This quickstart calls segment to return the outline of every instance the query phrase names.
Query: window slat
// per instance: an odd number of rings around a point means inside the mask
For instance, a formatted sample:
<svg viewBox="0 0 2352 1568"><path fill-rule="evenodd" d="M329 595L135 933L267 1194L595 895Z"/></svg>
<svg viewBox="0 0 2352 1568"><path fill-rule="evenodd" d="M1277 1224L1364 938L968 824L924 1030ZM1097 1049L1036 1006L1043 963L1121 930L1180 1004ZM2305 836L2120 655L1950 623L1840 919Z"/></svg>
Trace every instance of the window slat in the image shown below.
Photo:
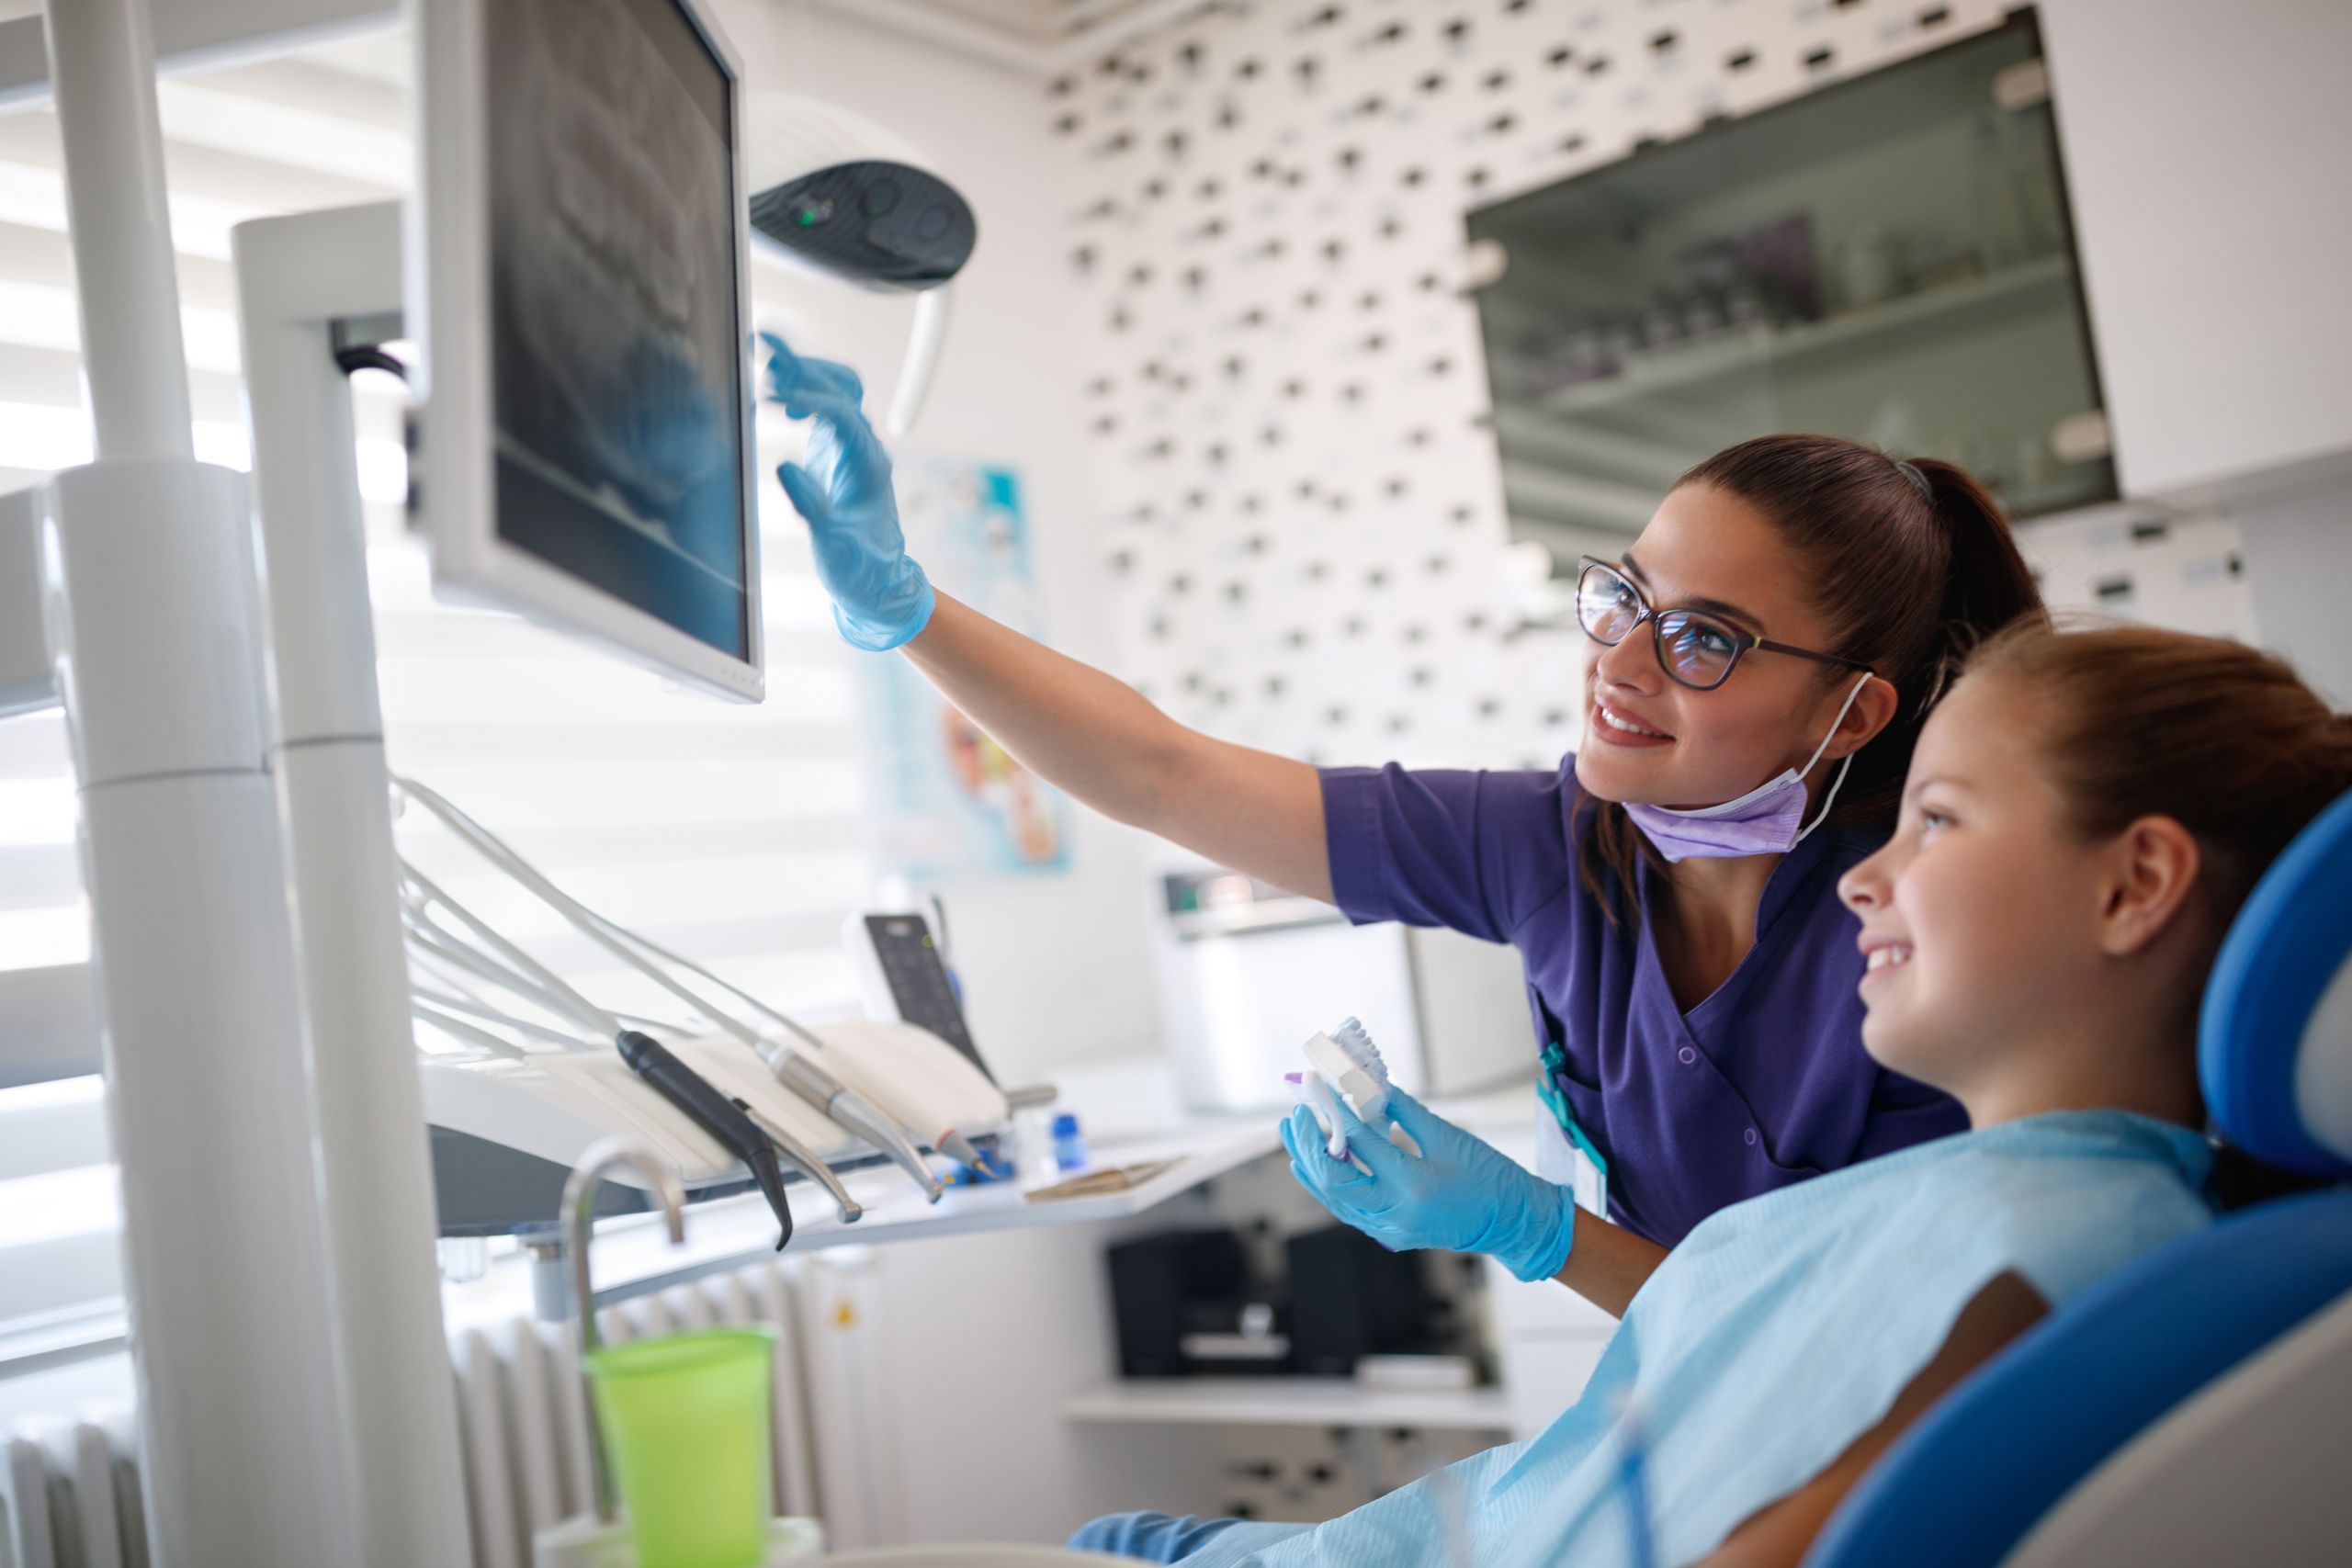
<svg viewBox="0 0 2352 1568"><path fill-rule="evenodd" d="M96 1076L78 1076L72 1079L0 1091L0 1183L106 1164L111 1157L101 1086Z"/></svg>
<svg viewBox="0 0 2352 1568"><path fill-rule="evenodd" d="M0 1090L96 1073L98 1055L95 1003L91 978L85 964L35 968L0 969Z"/></svg>

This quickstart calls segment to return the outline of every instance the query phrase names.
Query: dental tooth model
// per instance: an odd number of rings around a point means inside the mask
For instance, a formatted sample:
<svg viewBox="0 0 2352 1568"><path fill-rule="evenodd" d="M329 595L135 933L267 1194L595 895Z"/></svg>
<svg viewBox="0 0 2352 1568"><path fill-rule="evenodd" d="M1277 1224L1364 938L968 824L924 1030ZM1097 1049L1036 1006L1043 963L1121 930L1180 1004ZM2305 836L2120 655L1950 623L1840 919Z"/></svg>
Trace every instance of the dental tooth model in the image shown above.
<svg viewBox="0 0 2352 1568"><path fill-rule="evenodd" d="M1349 1148L1329 1098L1342 1098L1359 1119L1397 1148L1418 1159L1423 1152L1416 1141L1387 1116L1388 1072L1374 1044L1357 1019L1350 1017L1329 1034L1316 1033L1304 1043L1312 1072L1288 1076L1295 1100L1310 1108L1327 1136L1327 1151L1333 1159L1346 1159L1367 1176L1370 1169Z"/></svg>

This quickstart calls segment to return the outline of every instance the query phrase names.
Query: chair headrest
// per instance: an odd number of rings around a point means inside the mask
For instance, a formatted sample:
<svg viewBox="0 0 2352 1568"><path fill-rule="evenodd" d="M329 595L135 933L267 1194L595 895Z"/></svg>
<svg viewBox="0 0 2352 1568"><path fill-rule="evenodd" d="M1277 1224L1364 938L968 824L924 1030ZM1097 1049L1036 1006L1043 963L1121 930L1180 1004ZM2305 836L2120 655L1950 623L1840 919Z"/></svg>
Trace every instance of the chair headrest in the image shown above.
<svg viewBox="0 0 2352 1568"><path fill-rule="evenodd" d="M2284 851L2254 888L2222 946L2207 987L2200 1020L2199 1074L2208 1107L2224 1136L2245 1152L2274 1165L2324 1179L2352 1179L2352 795L2346 795L2315 818Z"/></svg>

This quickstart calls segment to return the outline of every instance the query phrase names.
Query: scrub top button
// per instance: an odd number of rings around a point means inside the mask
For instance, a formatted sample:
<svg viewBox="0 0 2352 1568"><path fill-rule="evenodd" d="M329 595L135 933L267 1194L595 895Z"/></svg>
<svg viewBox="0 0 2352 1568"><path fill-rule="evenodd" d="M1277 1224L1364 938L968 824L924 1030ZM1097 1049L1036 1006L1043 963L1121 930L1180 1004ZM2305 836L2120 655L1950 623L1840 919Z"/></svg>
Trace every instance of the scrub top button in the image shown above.
<svg viewBox="0 0 2352 1568"><path fill-rule="evenodd" d="M1758 1133L1754 1127L1746 1130L1744 1136L1746 1144L1749 1146L1755 1146L1758 1142Z"/></svg>
<svg viewBox="0 0 2352 1568"><path fill-rule="evenodd" d="M1694 1065L1698 1055L1693 1047L1686 1045L1678 1052L1678 1058L1684 1066Z"/></svg>

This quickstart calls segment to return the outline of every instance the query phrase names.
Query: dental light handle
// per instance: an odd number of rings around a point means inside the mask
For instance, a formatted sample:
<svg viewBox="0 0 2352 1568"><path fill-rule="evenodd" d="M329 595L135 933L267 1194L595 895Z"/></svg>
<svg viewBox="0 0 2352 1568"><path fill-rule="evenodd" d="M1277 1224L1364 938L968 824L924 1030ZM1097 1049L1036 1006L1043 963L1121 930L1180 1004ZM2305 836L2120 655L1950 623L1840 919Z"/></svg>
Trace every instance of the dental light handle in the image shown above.
<svg viewBox="0 0 2352 1568"><path fill-rule="evenodd" d="M942 284L915 295L912 325L899 379L886 417L885 430L893 440L905 434L919 413L935 373L949 318L951 285Z"/></svg>
<svg viewBox="0 0 2352 1568"><path fill-rule="evenodd" d="M899 1126L868 1100L852 1091L806 1056L776 1042L762 1042L758 1051L775 1078L808 1100L835 1122L870 1141L921 1186L930 1202L938 1202L944 1190Z"/></svg>
<svg viewBox="0 0 2352 1568"><path fill-rule="evenodd" d="M794 1224L775 1150L768 1136L737 1104L650 1036L633 1030L622 1030L616 1038L618 1051L628 1066L744 1165L766 1199L781 1229L775 1250L782 1251L792 1237Z"/></svg>
<svg viewBox="0 0 2352 1568"><path fill-rule="evenodd" d="M827 1190L833 1198L842 1224L855 1223L864 1213L863 1206L856 1202L830 1167L788 1131L752 1107L749 1102L739 1098L732 1101L775 1145L784 1159Z"/></svg>

